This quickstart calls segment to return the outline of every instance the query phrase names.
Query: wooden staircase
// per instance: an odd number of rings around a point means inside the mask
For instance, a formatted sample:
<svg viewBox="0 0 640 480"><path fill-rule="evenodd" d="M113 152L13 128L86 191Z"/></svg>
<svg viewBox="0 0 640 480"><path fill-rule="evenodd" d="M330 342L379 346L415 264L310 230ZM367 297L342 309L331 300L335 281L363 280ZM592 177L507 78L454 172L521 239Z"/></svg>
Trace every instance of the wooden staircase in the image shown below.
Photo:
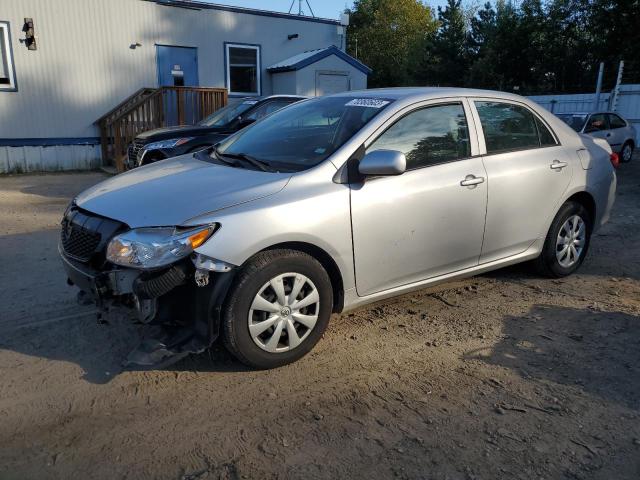
<svg viewBox="0 0 640 480"><path fill-rule="evenodd" d="M183 87L166 86L158 88L142 88L129 97L95 122L100 128L101 145L103 162L114 164L118 172L124 171L124 160L129 145L140 133L157 128L182 125L193 125L207 116L226 105L228 101L228 94L225 88Z"/></svg>

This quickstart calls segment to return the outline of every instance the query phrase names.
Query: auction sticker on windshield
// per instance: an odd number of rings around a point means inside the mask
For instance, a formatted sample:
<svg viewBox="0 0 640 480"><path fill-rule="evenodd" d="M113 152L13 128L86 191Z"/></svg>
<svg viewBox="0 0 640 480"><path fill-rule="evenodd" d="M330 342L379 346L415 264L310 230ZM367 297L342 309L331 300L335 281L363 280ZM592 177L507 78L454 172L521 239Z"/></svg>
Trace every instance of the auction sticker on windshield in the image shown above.
<svg viewBox="0 0 640 480"><path fill-rule="evenodd" d="M352 100L345 104L345 106L365 107L374 108L381 108L389 104L391 101L386 100L371 98L358 98Z"/></svg>

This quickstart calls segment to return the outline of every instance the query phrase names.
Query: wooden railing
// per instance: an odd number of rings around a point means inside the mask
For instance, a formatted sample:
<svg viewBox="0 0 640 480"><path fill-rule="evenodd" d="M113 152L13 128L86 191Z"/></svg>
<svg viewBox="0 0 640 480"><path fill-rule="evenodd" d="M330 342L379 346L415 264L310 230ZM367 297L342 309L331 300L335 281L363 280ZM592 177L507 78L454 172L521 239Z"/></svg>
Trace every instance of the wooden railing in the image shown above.
<svg viewBox="0 0 640 480"><path fill-rule="evenodd" d="M155 89L147 88L141 89L102 117L96 122L100 129L103 161L113 162L119 172L124 170L124 160L129 144L142 132L162 127L194 124L227 104L228 99L227 90L222 88L186 87L171 87L167 86Z"/></svg>

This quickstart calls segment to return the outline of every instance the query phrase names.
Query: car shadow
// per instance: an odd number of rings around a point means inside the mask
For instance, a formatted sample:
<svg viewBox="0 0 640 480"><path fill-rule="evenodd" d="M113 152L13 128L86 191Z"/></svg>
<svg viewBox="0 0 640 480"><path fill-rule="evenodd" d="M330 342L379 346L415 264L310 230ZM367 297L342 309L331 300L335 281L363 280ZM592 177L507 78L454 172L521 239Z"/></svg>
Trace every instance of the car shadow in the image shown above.
<svg viewBox="0 0 640 480"><path fill-rule="evenodd" d="M462 356L466 360L479 361L509 369L528 379L576 387L587 393L622 405L635 410L640 410L640 317L618 312L608 312L586 309L540 305L536 305L523 317L510 316L505 318L500 342L491 347L471 351Z"/></svg>

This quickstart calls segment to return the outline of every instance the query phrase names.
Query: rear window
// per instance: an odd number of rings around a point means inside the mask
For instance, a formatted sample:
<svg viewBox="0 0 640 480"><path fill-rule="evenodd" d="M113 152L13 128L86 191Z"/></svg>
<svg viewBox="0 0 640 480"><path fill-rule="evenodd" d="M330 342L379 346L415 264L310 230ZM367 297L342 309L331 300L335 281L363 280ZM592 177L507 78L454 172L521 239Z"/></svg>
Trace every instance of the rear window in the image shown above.
<svg viewBox="0 0 640 480"><path fill-rule="evenodd" d="M573 129L577 132L580 132L583 128L587 119L587 115L575 114L559 114L558 117Z"/></svg>

